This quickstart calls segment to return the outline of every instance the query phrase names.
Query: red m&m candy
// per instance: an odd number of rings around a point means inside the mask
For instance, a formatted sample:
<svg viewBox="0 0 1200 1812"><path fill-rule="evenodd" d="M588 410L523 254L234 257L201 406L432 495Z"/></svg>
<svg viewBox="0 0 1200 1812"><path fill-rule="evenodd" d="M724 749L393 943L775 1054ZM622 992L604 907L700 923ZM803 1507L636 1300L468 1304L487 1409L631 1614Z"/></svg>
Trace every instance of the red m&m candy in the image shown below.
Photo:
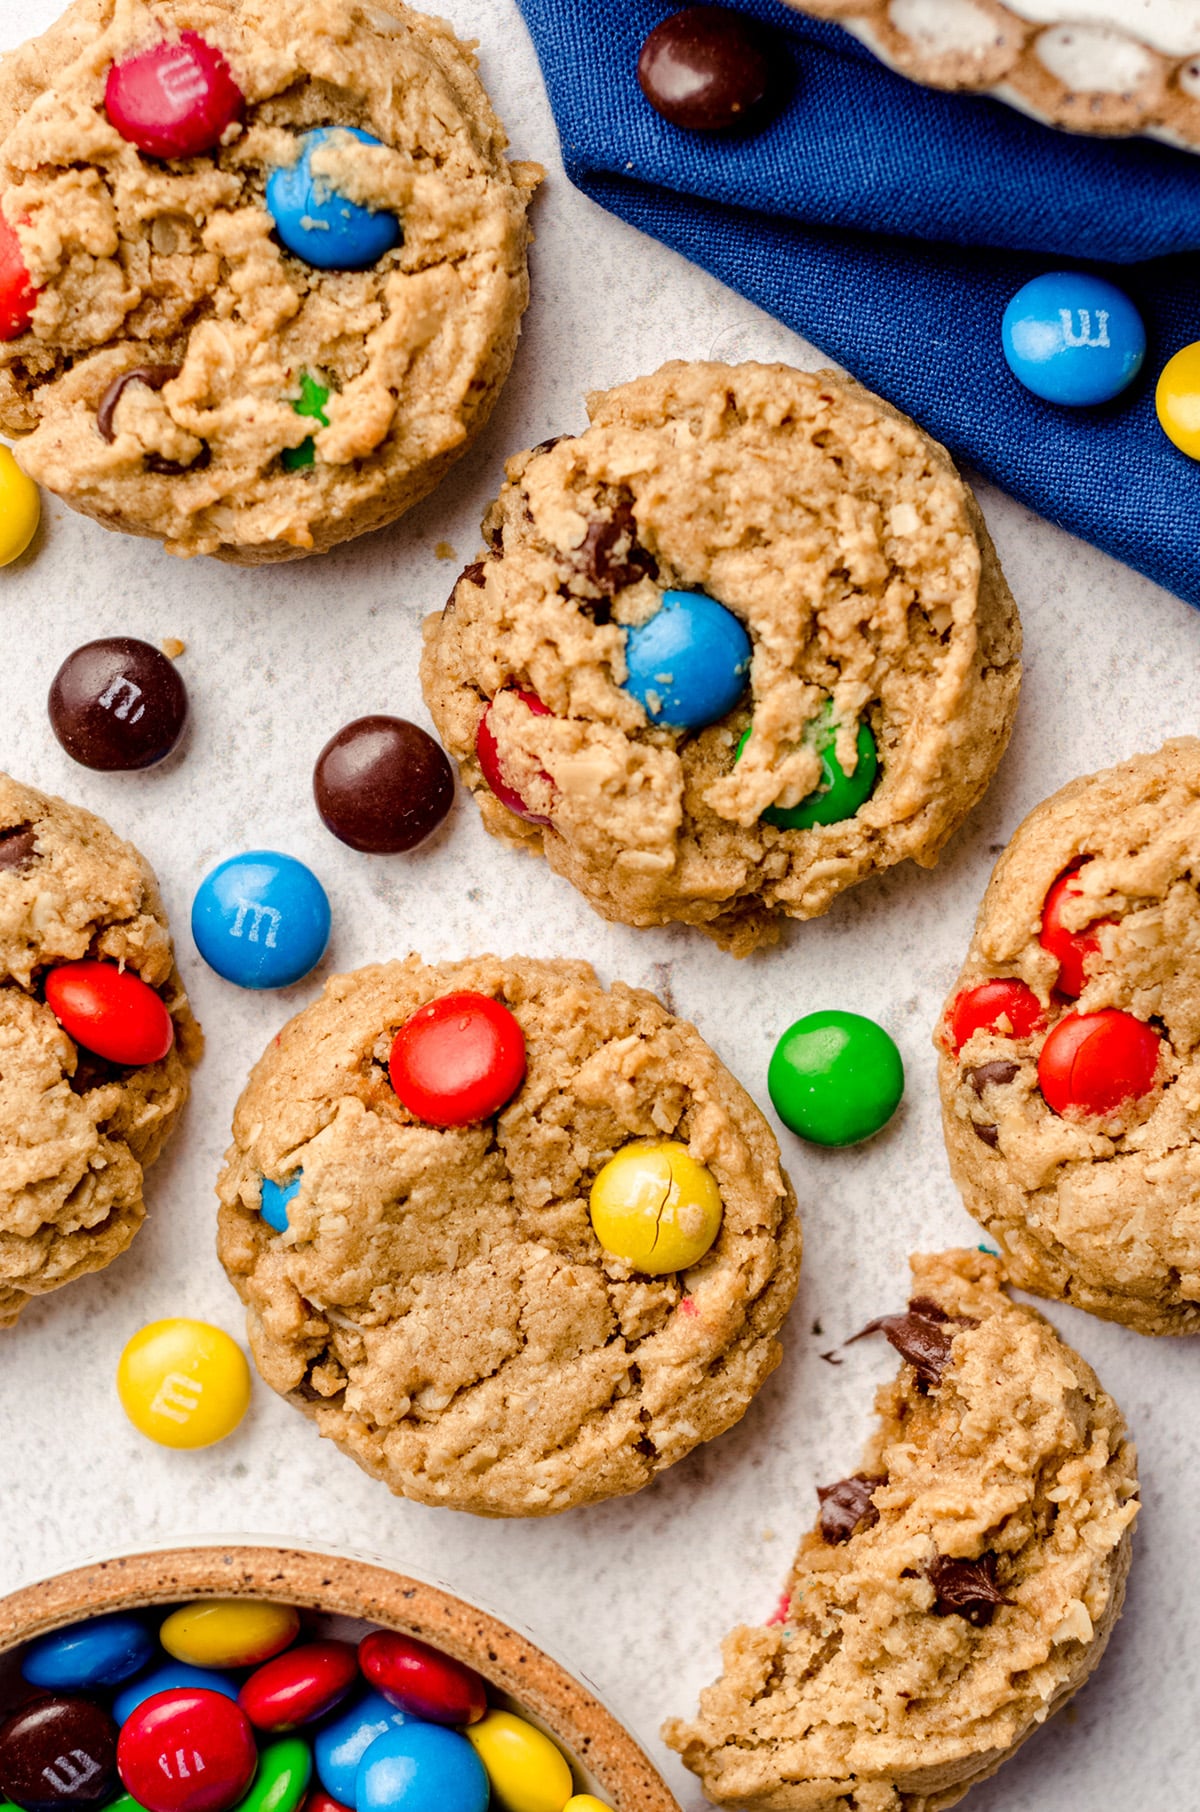
<svg viewBox="0 0 1200 1812"><path fill-rule="evenodd" d="M1088 959L1100 955L1100 943L1095 929L1091 926L1075 931L1068 929L1063 922L1063 911L1068 902L1079 897L1082 891L1077 873L1083 865L1081 861L1073 864L1059 876L1046 896L1039 939L1040 945L1058 960L1059 970L1055 985L1057 992L1071 999L1077 998L1085 986ZM1112 923L1110 919L1098 923Z"/></svg>
<svg viewBox="0 0 1200 1812"><path fill-rule="evenodd" d="M457 992L426 1004L399 1028L391 1050L389 1068L393 1087L402 1104L418 1119L437 1126L466 1126L486 1119L499 1111L521 1087L526 1071L525 1041L521 1028L510 1011L494 998L473 992Z"/></svg>
<svg viewBox="0 0 1200 1812"><path fill-rule="evenodd" d="M0 342L12 340L27 331L30 325L39 293L32 284L16 230L0 211Z"/></svg>
<svg viewBox="0 0 1200 1812"><path fill-rule="evenodd" d="M131 970L123 970L111 962L87 960L60 965L47 974L44 987L46 1001L67 1034L86 1050L120 1065L140 1066L160 1061L171 1049L175 1030L166 1006L153 989Z"/></svg>
<svg viewBox="0 0 1200 1812"><path fill-rule="evenodd" d="M549 817L532 810L521 796L505 779L497 740L490 720L495 704L494 699L484 711L476 736L476 753L484 778L493 794L515 815L531 823L549 826L552 821ZM554 715L535 694L512 687L511 692L534 716ZM542 777L552 786L551 777L543 772Z"/></svg>
<svg viewBox="0 0 1200 1812"><path fill-rule="evenodd" d="M321 1787L316 1787L310 1793L304 1804L303 1812L349 1812L351 1811Z"/></svg>
<svg viewBox="0 0 1200 1812"><path fill-rule="evenodd" d="M329 1641L303 1645L277 1656L258 1669L243 1685L237 1701L255 1728L276 1733L292 1730L325 1714L344 1698L357 1679L357 1658L355 1648L347 1642Z"/></svg>
<svg viewBox="0 0 1200 1812"><path fill-rule="evenodd" d="M239 1706L221 1694L204 1688L181 1688L153 1694L134 1710L121 1729L117 1750L118 1771L129 1794L148 1812L225 1812L242 1798L255 1775L259 1760L251 1724Z"/></svg>
<svg viewBox="0 0 1200 1812"><path fill-rule="evenodd" d="M1152 1028L1129 1013L1116 1009L1105 1009L1092 1014L1069 1014L1052 1029L1044 1044L1038 1063L1038 1078L1043 1097L1055 1113L1103 1116L1112 1113L1126 1102L1146 1094L1154 1084L1161 1039Z"/></svg>
<svg viewBox="0 0 1200 1812"><path fill-rule="evenodd" d="M245 101L222 54L194 31L182 31L177 40L164 40L111 66L106 83L105 108L120 135L148 155L162 159L188 158L212 150L241 112Z"/></svg>
<svg viewBox="0 0 1200 1812"><path fill-rule="evenodd" d="M424 1643L410 1637L386 1631L375 1631L364 1638L359 1647L359 1662L364 1676L388 1701L417 1719L445 1725L465 1725L477 1722L487 1711L486 1683L474 1670L457 1662Z"/></svg>
<svg viewBox="0 0 1200 1812"><path fill-rule="evenodd" d="M1001 1030L1005 1021L1013 1038L1027 1038L1042 1027L1044 1020L1041 1005L1033 991L1024 983L1015 979L997 978L966 991L956 998L951 1013L951 1033L953 1049L956 1055L976 1031L983 1030Z"/></svg>

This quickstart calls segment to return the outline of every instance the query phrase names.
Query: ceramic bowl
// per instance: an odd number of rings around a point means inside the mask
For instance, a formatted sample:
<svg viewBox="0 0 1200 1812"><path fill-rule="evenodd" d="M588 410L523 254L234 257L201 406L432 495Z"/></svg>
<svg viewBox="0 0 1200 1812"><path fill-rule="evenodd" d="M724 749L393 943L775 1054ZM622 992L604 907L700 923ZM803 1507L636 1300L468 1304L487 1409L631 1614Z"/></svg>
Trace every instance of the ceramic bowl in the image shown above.
<svg viewBox="0 0 1200 1812"><path fill-rule="evenodd" d="M0 1688L15 1670L18 1647L53 1629L100 1614L214 1598L251 1598L291 1604L315 1614L331 1633L355 1636L355 1625L375 1625L417 1637L476 1669L488 1681L493 1702L507 1705L543 1728L567 1754L576 1775L576 1791L594 1793L617 1812L679 1812L676 1801L645 1752L591 1689L516 1629L440 1586L355 1555L312 1552L297 1547L204 1544L128 1555L68 1571L0 1598Z"/></svg>

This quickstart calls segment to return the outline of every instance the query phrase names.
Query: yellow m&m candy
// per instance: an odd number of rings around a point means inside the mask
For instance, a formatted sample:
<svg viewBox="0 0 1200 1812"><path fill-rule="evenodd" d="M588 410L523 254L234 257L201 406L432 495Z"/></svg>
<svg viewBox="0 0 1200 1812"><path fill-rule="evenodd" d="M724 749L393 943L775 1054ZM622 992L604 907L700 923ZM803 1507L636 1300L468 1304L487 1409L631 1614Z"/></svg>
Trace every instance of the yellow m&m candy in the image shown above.
<svg viewBox="0 0 1200 1812"><path fill-rule="evenodd" d="M479 1721L463 1730L482 1761L490 1783L492 1803L506 1812L562 1812L574 1792L570 1766L555 1744L531 1723L505 1710L491 1710Z"/></svg>
<svg viewBox="0 0 1200 1812"><path fill-rule="evenodd" d="M15 561L29 546L37 529L40 518L40 495L37 487L20 468L8 447L0 446L0 567Z"/></svg>
<svg viewBox="0 0 1200 1812"><path fill-rule="evenodd" d="M620 1150L597 1175L590 1194L590 1216L595 1233L603 1249L643 1274L659 1276L685 1269L697 1263L711 1247L720 1229L723 1211L721 1197L711 1172L691 1157L685 1145L676 1141L637 1141Z"/></svg>
<svg viewBox="0 0 1200 1812"><path fill-rule="evenodd" d="M118 1365L117 1388L124 1411L138 1431L160 1444L175 1448L203 1448L223 1439L237 1427L248 1408L251 1386L248 1362L239 1347L225 1331L196 1319L171 1318L147 1325L127 1343Z"/></svg>
<svg viewBox="0 0 1200 1812"><path fill-rule="evenodd" d="M594 1795L584 1793L573 1796L567 1803L564 1812L611 1812L611 1809Z"/></svg>
<svg viewBox="0 0 1200 1812"><path fill-rule="evenodd" d="M1161 427L1173 444L1190 457L1200 460L1200 341L1181 349L1170 359L1160 375L1156 390L1156 408Z"/></svg>
<svg viewBox="0 0 1200 1812"><path fill-rule="evenodd" d="M194 1603L180 1607L165 1619L158 1634L163 1649L177 1661L200 1668L223 1669L256 1666L284 1650L294 1639L300 1629L300 1617L295 1607L238 1599Z"/></svg>

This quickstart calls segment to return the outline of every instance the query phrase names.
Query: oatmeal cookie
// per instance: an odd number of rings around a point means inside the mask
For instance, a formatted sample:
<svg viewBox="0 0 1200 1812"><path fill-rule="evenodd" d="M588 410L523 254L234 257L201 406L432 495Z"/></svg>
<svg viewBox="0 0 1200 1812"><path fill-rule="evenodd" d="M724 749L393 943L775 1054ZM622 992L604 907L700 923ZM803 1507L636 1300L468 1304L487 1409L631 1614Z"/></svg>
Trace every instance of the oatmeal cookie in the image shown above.
<svg viewBox="0 0 1200 1812"><path fill-rule="evenodd" d="M1136 1509L1136 1457L1118 1409L1086 1364L1037 1313L1007 1299L999 1261L975 1251L917 1257L912 1262L915 1295L906 1312L874 1322L906 1360L896 1381L877 1393L878 1426L857 1474L821 1490L818 1525L802 1539L778 1618L766 1627L736 1629L724 1642L724 1675L702 1694L698 1719L672 1722L664 1734L717 1804L786 1812L943 1812L991 1773L1084 1683L1100 1659L1121 1607Z"/></svg>
<svg viewBox="0 0 1200 1812"><path fill-rule="evenodd" d="M776 366L679 363L589 400L590 428L511 459L505 486L483 522L487 551L463 573L445 610L427 621L422 676L428 707L493 835L543 854L604 916L635 925L691 922L740 955L777 935L780 917L816 917L848 886L907 857L927 866L985 790L1009 737L1019 686L1020 622L979 511L944 450L894 410L848 380Z"/></svg>
<svg viewBox="0 0 1200 1812"><path fill-rule="evenodd" d="M1002 1247L1014 1282L1153 1335L1200 1332L1200 892L1195 855L1200 833L1200 739L1184 738L1066 786L1024 819L998 863L982 903L972 942L937 1032L944 1127L952 1172L968 1208Z"/></svg>
<svg viewBox="0 0 1200 1812"><path fill-rule="evenodd" d="M170 551L255 563L317 552L391 521L429 492L484 425L510 367L527 298L527 206L541 171L505 160L505 136L476 73L474 55L444 23L387 0L77 0L52 29L0 62L0 230L25 266L36 301L26 327L0 345L0 431L19 437L18 461L37 482L107 526L161 539ZM141 149L111 87L113 72L170 52L155 106L187 101L229 120L217 142L196 155L158 156ZM312 152L310 209L336 204L316 225L302 206L293 225L321 257L354 206L371 231L391 220L398 240L364 268L321 268L285 244L268 203L272 173L293 171L305 155L305 134L333 129ZM144 109L146 82L128 84Z"/></svg>
<svg viewBox="0 0 1200 1812"><path fill-rule="evenodd" d="M428 966L415 956L332 979L320 999L291 1020L266 1050L240 1099L220 1191L219 1257L247 1306L250 1343L259 1372L365 1469L400 1495L487 1515L544 1515L638 1490L662 1470L737 1421L781 1356L777 1336L797 1283L801 1244L793 1197L768 1123L691 1025L672 1016L652 994L617 984L604 989L584 962L481 958ZM399 1100L387 1067L397 1032L431 1003L465 992L506 1007L525 1039L525 1080L498 1113L474 1124L443 1126L420 1121ZM682 1271L650 1276L602 1249L588 1216L591 1183L614 1155L641 1139L678 1141L715 1182L722 1211L719 1235L701 1260Z"/></svg>
<svg viewBox="0 0 1200 1812"><path fill-rule="evenodd" d="M189 1066L199 1057L201 1038L174 962L169 927L153 873L139 853L93 814L0 775L0 1250L0 1327L11 1325L31 1299L105 1266L127 1248L145 1218L142 1175L157 1158L187 1099ZM154 989L168 1010L176 1035L162 1061L132 1067L118 1066L75 1045L42 997L49 972L87 958L122 965Z"/></svg>

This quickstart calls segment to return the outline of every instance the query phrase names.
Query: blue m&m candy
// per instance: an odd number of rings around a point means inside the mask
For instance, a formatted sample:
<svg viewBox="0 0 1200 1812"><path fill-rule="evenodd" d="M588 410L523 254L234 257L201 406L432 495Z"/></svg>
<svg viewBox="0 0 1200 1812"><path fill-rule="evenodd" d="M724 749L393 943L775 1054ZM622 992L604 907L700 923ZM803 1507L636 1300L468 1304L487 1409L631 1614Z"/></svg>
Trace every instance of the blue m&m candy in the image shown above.
<svg viewBox="0 0 1200 1812"><path fill-rule="evenodd" d="M1003 353L1012 372L1027 389L1047 401L1068 406L1096 405L1113 399L1131 383L1142 366L1146 349L1146 332L1141 316L1127 295L1105 279L1084 273L1054 272L1037 277L1023 286L1011 300L1002 319Z"/></svg>
<svg viewBox="0 0 1200 1812"><path fill-rule="evenodd" d="M278 1232L286 1232L289 1226L288 1205L298 1193L302 1179L303 1171L298 1171L283 1185L277 1184L272 1179L264 1177L262 1181L260 1211L263 1219Z"/></svg>
<svg viewBox="0 0 1200 1812"><path fill-rule="evenodd" d="M746 690L753 648L744 626L734 614L704 593L667 591L655 616L626 631L627 691L638 700L654 724L694 732L719 720L735 707Z"/></svg>
<svg viewBox="0 0 1200 1812"><path fill-rule="evenodd" d="M278 236L287 249L312 266L326 270L365 270L403 242L401 221L393 212L363 207L334 189L326 178L312 170L312 156L322 146L349 137L367 146L379 146L381 141L356 127L319 127L304 134L295 164L274 169L266 185L266 205L274 220Z"/></svg>
<svg viewBox="0 0 1200 1812"><path fill-rule="evenodd" d="M130 1614L117 1613L78 1623L38 1639L27 1648L22 1663L23 1677L32 1685L53 1691L72 1691L119 1684L141 1670L150 1661L155 1649L154 1639L141 1620Z"/></svg>
<svg viewBox="0 0 1200 1812"><path fill-rule="evenodd" d="M360 1762L367 1751L385 1733L406 1723L406 1714L377 1692L369 1692L323 1726L314 1739L314 1757L317 1774L324 1789L344 1807L355 1807L355 1790Z"/></svg>
<svg viewBox="0 0 1200 1812"><path fill-rule="evenodd" d="M201 883L192 906L192 934L202 958L223 978L247 989L281 988L301 979L313 969L325 951L331 928L331 911L325 891L311 870L293 857L270 851L252 851L219 864Z"/></svg>
<svg viewBox="0 0 1200 1812"><path fill-rule="evenodd" d="M481 1760L465 1737L445 1726L412 1721L377 1738L365 1752L358 1768L354 1803L357 1812L463 1812L487 1812L490 1793L488 1776Z"/></svg>
<svg viewBox="0 0 1200 1812"><path fill-rule="evenodd" d="M215 1671L183 1663L168 1662L132 1682L115 1698L112 1709L117 1724L123 1724L144 1701L158 1693L185 1688L198 1688L219 1693L231 1700L237 1700L239 1687L236 1682Z"/></svg>

